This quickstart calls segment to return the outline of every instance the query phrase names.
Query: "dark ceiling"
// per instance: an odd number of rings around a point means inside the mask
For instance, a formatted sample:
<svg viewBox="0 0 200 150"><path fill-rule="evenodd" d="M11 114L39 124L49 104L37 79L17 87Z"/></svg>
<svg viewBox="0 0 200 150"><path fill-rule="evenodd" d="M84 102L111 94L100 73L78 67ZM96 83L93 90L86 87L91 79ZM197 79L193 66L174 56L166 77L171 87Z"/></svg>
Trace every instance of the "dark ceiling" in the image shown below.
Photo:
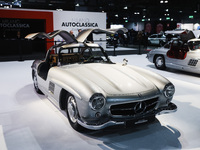
<svg viewBox="0 0 200 150"><path fill-rule="evenodd" d="M188 1L178 0L21 0L21 8L36 9L43 9L54 10L58 9L74 11L82 11L103 12L107 12L107 22L112 23L136 22L145 21L166 21L187 22L196 23L200 21L200 0L192 0Z"/></svg>

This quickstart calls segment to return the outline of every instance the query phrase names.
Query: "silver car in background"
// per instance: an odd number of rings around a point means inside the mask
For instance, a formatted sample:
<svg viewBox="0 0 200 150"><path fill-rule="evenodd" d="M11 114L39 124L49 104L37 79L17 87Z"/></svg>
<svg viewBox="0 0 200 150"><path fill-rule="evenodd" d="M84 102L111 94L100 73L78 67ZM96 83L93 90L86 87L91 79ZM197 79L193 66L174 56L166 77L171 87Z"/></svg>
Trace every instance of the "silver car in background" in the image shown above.
<svg viewBox="0 0 200 150"><path fill-rule="evenodd" d="M154 63L156 68L159 69L165 69L166 67L176 69L194 73L196 73L200 74L200 39L192 39L187 42L184 42L180 40L174 40L168 43L163 47L154 49L147 54L147 57L150 62Z"/></svg>
<svg viewBox="0 0 200 150"><path fill-rule="evenodd" d="M148 44L151 45L156 45L163 46L166 42L166 36L163 34L153 34L149 36L148 39Z"/></svg>

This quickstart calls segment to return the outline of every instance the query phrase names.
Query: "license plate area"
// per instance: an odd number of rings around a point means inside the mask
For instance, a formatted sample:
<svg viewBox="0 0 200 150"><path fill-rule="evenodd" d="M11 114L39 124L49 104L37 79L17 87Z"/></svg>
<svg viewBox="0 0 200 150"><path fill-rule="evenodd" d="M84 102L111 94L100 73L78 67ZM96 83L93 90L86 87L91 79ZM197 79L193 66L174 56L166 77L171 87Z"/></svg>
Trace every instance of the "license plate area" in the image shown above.
<svg viewBox="0 0 200 150"><path fill-rule="evenodd" d="M153 117L149 117L151 118L143 118L131 120L126 121L125 123L126 127L130 127L135 126L141 124L143 124L154 121L156 119Z"/></svg>

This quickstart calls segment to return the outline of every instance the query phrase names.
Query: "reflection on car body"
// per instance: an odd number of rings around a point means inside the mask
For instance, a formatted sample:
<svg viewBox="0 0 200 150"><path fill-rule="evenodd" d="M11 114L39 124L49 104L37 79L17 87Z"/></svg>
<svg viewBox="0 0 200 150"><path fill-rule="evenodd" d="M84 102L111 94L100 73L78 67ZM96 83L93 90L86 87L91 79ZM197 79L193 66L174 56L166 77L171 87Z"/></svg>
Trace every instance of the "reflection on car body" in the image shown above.
<svg viewBox="0 0 200 150"><path fill-rule="evenodd" d="M74 129L79 131L85 128L95 130L102 129L109 126L123 124L135 124L149 121L155 119L155 115L160 114L174 112L177 110L176 105L171 102L175 91L174 85L167 79L159 75L135 66L128 65L126 60L124 64L118 63L113 63L109 58L103 48L97 44L84 42L83 36L76 39L71 39L72 43L62 45L58 46L54 46L48 50L45 60L37 60L33 62L32 69L32 73L35 90L39 93L43 93L54 103L61 109L66 111L69 122ZM41 37L53 38L52 34L37 33L29 35L26 37L33 40L36 36ZM55 35L65 34L68 38L70 37L67 32L57 31ZM94 29L90 31L84 31L82 35L86 38L88 37L84 34L92 33ZM95 33L102 32L109 32L107 31L95 29ZM52 53L55 47L59 48L59 50Z"/></svg>

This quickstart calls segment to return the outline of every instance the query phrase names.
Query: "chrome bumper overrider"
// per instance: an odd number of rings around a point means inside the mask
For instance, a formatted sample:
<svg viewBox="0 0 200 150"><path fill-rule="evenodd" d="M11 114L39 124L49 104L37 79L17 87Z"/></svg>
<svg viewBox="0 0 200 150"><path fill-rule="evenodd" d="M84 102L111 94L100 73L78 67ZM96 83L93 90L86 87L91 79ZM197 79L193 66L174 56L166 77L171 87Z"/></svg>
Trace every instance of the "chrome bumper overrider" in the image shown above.
<svg viewBox="0 0 200 150"><path fill-rule="evenodd" d="M158 113L156 114L158 115L165 114L172 113L177 111L177 106L175 104L171 103L167 106L169 107L160 108Z"/></svg>
<svg viewBox="0 0 200 150"><path fill-rule="evenodd" d="M78 123L82 126L88 129L95 130L99 130L110 126L119 125L126 125L126 121L120 121L122 122L116 121L109 121L103 124L99 125L89 125L85 123L80 120L78 120ZM172 113L177 111L177 106L175 104L171 103L166 107L160 108L154 112L154 115L159 115L163 114ZM142 117L141 120L137 119L138 121L134 124L144 123L142 122L147 122L147 120L144 120Z"/></svg>

